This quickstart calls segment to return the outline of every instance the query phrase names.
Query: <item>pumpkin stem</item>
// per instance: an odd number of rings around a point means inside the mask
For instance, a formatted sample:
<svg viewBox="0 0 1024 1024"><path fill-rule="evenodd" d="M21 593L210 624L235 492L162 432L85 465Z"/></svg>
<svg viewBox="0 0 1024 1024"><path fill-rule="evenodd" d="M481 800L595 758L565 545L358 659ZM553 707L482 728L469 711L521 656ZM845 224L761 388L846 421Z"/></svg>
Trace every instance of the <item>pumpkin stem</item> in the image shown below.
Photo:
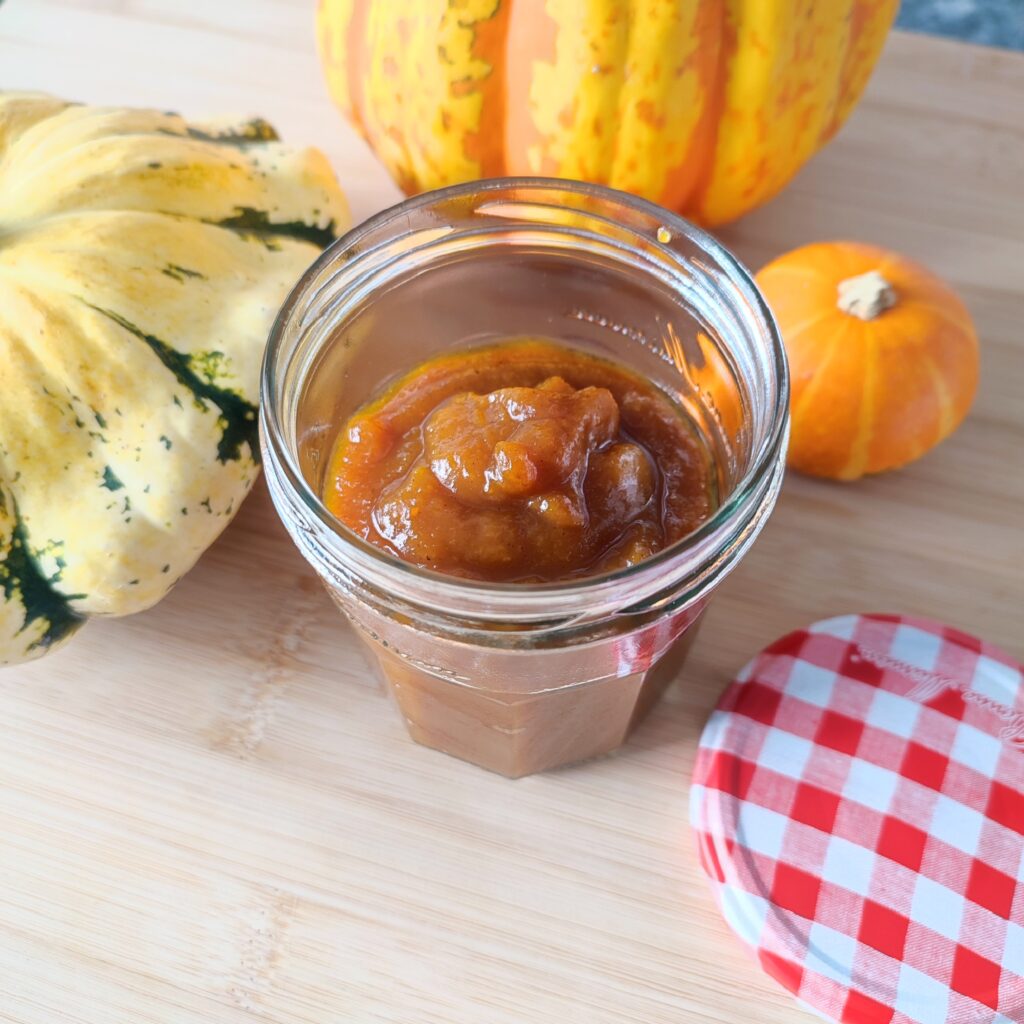
<svg viewBox="0 0 1024 1024"><path fill-rule="evenodd" d="M863 274L841 280L838 285L838 306L841 311L867 321L872 320L881 313L895 305L897 300L896 291L886 279L877 271L870 271Z"/></svg>

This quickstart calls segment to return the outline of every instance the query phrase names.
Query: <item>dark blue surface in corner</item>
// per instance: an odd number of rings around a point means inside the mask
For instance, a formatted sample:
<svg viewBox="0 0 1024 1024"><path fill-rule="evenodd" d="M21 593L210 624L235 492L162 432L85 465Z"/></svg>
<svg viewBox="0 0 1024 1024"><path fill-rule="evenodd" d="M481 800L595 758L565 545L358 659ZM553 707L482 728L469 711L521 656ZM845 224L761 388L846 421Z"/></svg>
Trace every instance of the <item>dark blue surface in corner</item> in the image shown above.
<svg viewBox="0 0 1024 1024"><path fill-rule="evenodd" d="M986 45L1024 50L1024 0L903 0L896 24L900 28L939 35Z"/></svg>

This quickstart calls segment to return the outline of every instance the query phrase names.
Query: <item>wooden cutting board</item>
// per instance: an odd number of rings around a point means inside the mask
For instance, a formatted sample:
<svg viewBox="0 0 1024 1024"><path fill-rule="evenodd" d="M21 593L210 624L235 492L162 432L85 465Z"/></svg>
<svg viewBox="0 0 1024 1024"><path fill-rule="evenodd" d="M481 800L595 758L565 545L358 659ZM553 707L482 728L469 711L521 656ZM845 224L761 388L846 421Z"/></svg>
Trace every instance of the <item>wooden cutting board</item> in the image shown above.
<svg viewBox="0 0 1024 1024"><path fill-rule="evenodd" d="M261 486L219 542L159 608L129 620L92 624L69 648L38 664L0 672L0 1021L27 1024L221 1022L461 1024L790 1024L813 1020L750 963L718 917L698 870L687 826L687 784L701 727L721 688L752 653L782 633L823 616L864 609L931 615L982 635L1024 659L1024 56L895 34L856 116L778 201L721 234L753 266L803 241L850 236L894 247L926 262L964 295L983 337L983 384L971 419L950 441L907 471L850 486L789 478L771 525L714 602L684 678L618 757L513 783L412 744L366 669L351 634L289 542ZM80 100L174 107L189 115L258 111L276 123L290 142L319 144L330 154L360 218L397 199L396 191L327 102L313 51L311 3L301 0L92 0L11 0L0 9L0 86L42 88Z"/></svg>

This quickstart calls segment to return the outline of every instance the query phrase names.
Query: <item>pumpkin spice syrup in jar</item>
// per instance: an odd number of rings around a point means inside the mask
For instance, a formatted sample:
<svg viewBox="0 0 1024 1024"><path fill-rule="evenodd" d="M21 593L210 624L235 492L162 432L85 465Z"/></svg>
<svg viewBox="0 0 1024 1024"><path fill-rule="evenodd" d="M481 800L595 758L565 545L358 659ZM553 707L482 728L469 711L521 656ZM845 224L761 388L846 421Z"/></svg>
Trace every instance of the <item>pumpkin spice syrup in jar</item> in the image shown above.
<svg viewBox="0 0 1024 1024"><path fill-rule="evenodd" d="M262 384L261 430L268 488L287 529L365 643L414 740L514 778L615 750L679 672L710 594L750 547L774 506L783 472L788 419L788 379L781 338L748 273L712 237L651 203L598 186L526 177L475 182L417 196L369 220L330 247L296 286L277 319L266 353Z"/></svg>

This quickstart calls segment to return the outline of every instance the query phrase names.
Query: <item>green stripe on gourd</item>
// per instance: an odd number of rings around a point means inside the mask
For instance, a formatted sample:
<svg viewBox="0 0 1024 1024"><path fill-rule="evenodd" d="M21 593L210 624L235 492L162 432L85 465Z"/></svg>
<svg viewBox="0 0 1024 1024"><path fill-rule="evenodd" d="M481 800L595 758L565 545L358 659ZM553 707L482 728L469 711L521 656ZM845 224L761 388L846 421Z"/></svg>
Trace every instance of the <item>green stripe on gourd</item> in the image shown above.
<svg viewBox="0 0 1024 1024"><path fill-rule="evenodd" d="M297 221L279 223L271 221L266 211L240 206L236 215L215 222L218 226L242 233L266 237L287 237L308 242L323 248L332 242L336 236L334 222L329 223L325 228Z"/></svg>
<svg viewBox="0 0 1024 1024"><path fill-rule="evenodd" d="M0 665L25 661L55 647L92 614L119 616L151 606L194 562L236 511L258 472L257 398L260 356L275 313L297 278L348 221L347 207L322 154L287 149L266 122L194 126L164 112L75 106L37 94L0 93L0 372L5 400L0 405Z"/></svg>
<svg viewBox="0 0 1024 1024"><path fill-rule="evenodd" d="M15 507L8 507L0 490L0 511L13 520L13 528L0 561L0 591L5 602L18 601L24 610L23 622L16 636L30 636L24 644L25 653L38 654L62 642L84 623L84 617L73 610L71 601L83 595L62 595L53 585L59 577L46 577L30 547L28 536ZM4 652L0 649L0 665L5 664ZM38 624L42 632L31 628ZM39 632L37 636L31 637L32 632Z"/></svg>
<svg viewBox="0 0 1024 1024"><path fill-rule="evenodd" d="M211 402L219 411L222 433L218 448L218 459L222 462L238 459L243 444L247 445L251 458L259 460L257 406L234 392L217 387L197 375L192 366L192 358L181 353L165 342L145 332L115 312L95 306L82 300L86 304L137 338L145 342L180 383L190 391L197 403Z"/></svg>

